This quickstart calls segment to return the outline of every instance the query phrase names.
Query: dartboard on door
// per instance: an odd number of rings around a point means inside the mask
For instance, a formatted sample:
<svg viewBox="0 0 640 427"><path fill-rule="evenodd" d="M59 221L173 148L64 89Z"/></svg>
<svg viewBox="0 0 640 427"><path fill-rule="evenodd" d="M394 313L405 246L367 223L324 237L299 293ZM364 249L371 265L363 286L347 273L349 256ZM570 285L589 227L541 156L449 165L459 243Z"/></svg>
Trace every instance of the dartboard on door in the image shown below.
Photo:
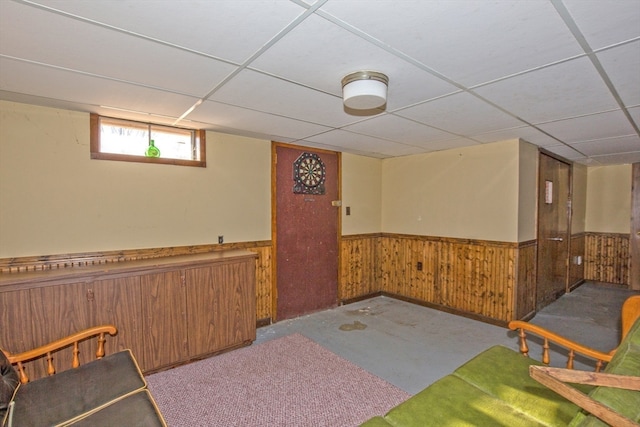
<svg viewBox="0 0 640 427"><path fill-rule="evenodd" d="M277 300L275 318L281 320L337 306L338 266L338 229L340 210L332 202L339 199L338 177L339 153L305 149L283 144L275 144L275 155L278 161L274 161L275 177L275 218L276 274Z"/></svg>

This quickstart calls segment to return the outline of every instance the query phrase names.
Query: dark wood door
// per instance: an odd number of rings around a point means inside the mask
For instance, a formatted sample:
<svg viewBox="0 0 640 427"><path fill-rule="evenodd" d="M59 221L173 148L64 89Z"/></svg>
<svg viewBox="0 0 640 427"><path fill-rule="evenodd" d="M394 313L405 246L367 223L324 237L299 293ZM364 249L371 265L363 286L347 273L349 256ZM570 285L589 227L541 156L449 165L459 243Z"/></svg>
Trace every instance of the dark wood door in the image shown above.
<svg viewBox="0 0 640 427"><path fill-rule="evenodd" d="M277 294L276 315L277 321L337 306L338 268L338 225L340 209L331 203L339 199L338 171L339 167L339 154L334 152L318 151L276 144L275 149L275 230L276 252L276 290ZM299 193L300 187L295 191L294 163L304 154L318 156L313 160L316 167L320 164L324 165L324 194ZM312 180L311 186L317 184L317 180ZM310 187L303 191L314 190Z"/></svg>
<svg viewBox="0 0 640 427"><path fill-rule="evenodd" d="M540 162L538 208L538 251L536 301L536 311L552 302L567 291L569 271L570 215L570 165L545 154L540 154Z"/></svg>
<svg viewBox="0 0 640 427"><path fill-rule="evenodd" d="M634 163L632 171L633 180L632 183L632 201L630 247L630 287L631 289L640 291L640 163Z"/></svg>

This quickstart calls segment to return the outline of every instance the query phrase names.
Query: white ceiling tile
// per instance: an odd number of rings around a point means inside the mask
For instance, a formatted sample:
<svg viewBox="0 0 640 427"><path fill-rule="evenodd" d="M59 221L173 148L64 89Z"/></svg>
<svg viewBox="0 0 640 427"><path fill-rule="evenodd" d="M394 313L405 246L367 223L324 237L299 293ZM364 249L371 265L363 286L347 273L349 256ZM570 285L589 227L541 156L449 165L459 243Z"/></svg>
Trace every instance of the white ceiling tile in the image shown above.
<svg viewBox="0 0 640 427"><path fill-rule="evenodd" d="M483 143L488 143L513 139L519 138L525 141L542 147L550 145L557 145L560 141L557 140L542 132L534 127L528 126L519 127L499 130L497 131L479 134L475 134L468 136L472 139Z"/></svg>
<svg viewBox="0 0 640 427"><path fill-rule="evenodd" d="M22 62L0 57L0 90L33 95L45 98L59 99L69 102L116 107L123 109L175 117L179 117L183 112L198 100L195 98L99 78ZM9 79L10 75L19 75L21 79Z"/></svg>
<svg viewBox="0 0 640 427"><path fill-rule="evenodd" d="M363 8L363 2L358 0L343 0L334 2L330 1L321 9L347 22L396 49L409 55L457 82L470 86L489 81L579 54L581 49L549 1L485 1L469 0L447 1L402 1L388 0L369 2Z"/></svg>
<svg viewBox="0 0 640 427"><path fill-rule="evenodd" d="M487 104L469 93L459 93L395 112L397 115L411 119L439 129L460 135L468 135L482 133L521 125L522 122Z"/></svg>
<svg viewBox="0 0 640 427"><path fill-rule="evenodd" d="M381 154L388 153L391 148L399 144L385 140L370 137L338 129L325 133L306 138L307 141L318 143L328 146L335 146L338 141L340 146L350 150L356 150L376 153Z"/></svg>
<svg viewBox="0 0 640 427"><path fill-rule="evenodd" d="M450 140L456 138L456 135L450 134L404 118L389 114L385 114L360 122L346 126L342 129L358 133L399 142L403 142L411 144L424 145L432 142Z"/></svg>
<svg viewBox="0 0 640 427"><path fill-rule="evenodd" d="M599 156L593 156L589 158L601 165L608 165L631 164L640 162L640 150L639 152L619 154L610 154Z"/></svg>
<svg viewBox="0 0 640 427"><path fill-rule="evenodd" d="M571 146L588 156L594 156L610 154L620 154L625 153L640 152L640 136L636 135L630 135L621 137L604 139L571 144Z"/></svg>
<svg viewBox="0 0 640 427"><path fill-rule="evenodd" d="M365 2L358 0L194 0L184 1L56 0L0 1L0 98L87 112L114 112L113 116L167 124L211 95L180 124L242 135L310 145L382 158L517 138L554 149L582 163L624 160L616 150L626 149L622 143L600 138L629 132L629 126L615 114L582 119L578 117L620 110L620 106L549 0L458 0L454 1L380 0ZM564 3L591 46L636 125L640 126L640 49L639 0L557 0ZM376 68L390 76L387 112L373 116L347 114L342 104L340 81L345 74L363 68ZM604 155L587 158L561 142L582 141L591 139L582 149Z"/></svg>
<svg viewBox="0 0 640 427"><path fill-rule="evenodd" d="M598 1L572 0L563 0L565 5L592 49L597 49L623 41L632 39L640 36L640 0L602 0Z"/></svg>
<svg viewBox="0 0 640 427"><path fill-rule="evenodd" d="M545 150L549 151L562 157L568 160L580 160L588 158L585 154L577 151L571 147L564 145L557 145L555 146L549 146L545 147Z"/></svg>
<svg viewBox="0 0 640 427"><path fill-rule="evenodd" d="M361 70L374 70L386 74L389 78L387 110L391 110L450 93L458 91L456 87L395 56L336 25L316 16L311 16L285 36L266 52L252 63L251 67L342 97L341 79L347 74ZM295 66L288 60L292 52L296 52Z"/></svg>
<svg viewBox="0 0 640 427"><path fill-rule="evenodd" d="M31 25L25 26L24 21L10 20L5 14L0 27L0 50L2 54L102 76L173 91L198 97L207 92L237 67L213 59L156 43L136 37L30 7L19 5L9 2L8 8L21 7L25 9L25 17ZM39 31L31 31L34 26Z"/></svg>
<svg viewBox="0 0 640 427"><path fill-rule="evenodd" d="M620 110L608 112L542 124L536 125L563 142L568 143L608 138L622 136L632 134L635 132L625 115Z"/></svg>
<svg viewBox="0 0 640 427"><path fill-rule="evenodd" d="M283 116L327 126L340 127L358 120L344 111L341 98L327 94L273 77L249 70L244 70L218 91L210 98L211 100Z"/></svg>
<svg viewBox="0 0 640 427"><path fill-rule="evenodd" d="M629 108L628 111L630 114L636 125L637 126L640 128L640 106L636 106L638 107Z"/></svg>
<svg viewBox="0 0 640 427"><path fill-rule="evenodd" d="M267 113L222 104L210 101L205 101L192 112L187 118L229 130L232 129L246 131L258 134L268 135L282 142L286 137L287 141L300 139L330 130L331 128ZM284 135L282 129L288 129Z"/></svg>
<svg viewBox="0 0 640 427"><path fill-rule="evenodd" d="M587 58L583 57L529 73L507 79L474 89L479 94L531 123L537 123L616 109L618 105L601 78Z"/></svg>
<svg viewBox="0 0 640 427"><path fill-rule="evenodd" d="M611 80L625 105L630 106L640 104L640 39L638 41L600 52L597 56L602 64L607 74ZM640 9L640 0L637 7ZM640 27L640 20L637 25Z"/></svg>
<svg viewBox="0 0 640 427"><path fill-rule="evenodd" d="M233 0L149 1L133 1L123 2L115 0L70 1L65 0L38 0L42 4L119 28L239 63L243 62L306 10L292 2L283 0Z"/></svg>

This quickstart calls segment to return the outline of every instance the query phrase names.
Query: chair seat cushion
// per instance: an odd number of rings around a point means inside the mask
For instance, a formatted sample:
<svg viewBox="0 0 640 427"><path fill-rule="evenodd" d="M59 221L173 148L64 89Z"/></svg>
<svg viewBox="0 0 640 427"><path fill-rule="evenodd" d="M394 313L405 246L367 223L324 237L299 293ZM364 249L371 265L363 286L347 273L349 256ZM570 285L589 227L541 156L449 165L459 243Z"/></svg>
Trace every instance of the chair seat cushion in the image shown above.
<svg viewBox="0 0 640 427"><path fill-rule="evenodd" d="M13 419L14 425L27 426L54 425L66 422L86 413L97 410L108 404L146 387L146 383L133 356L128 349L65 371L21 385L16 392Z"/></svg>
<svg viewBox="0 0 640 427"><path fill-rule="evenodd" d="M18 385L19 381L17 373L1 349L0 352L0 421L1 423L6 414L8 406Z"/></svg>
<svg viewBox="0 0 640 427"><path fill-rule="evenodd" d="M68 424L77 427L110 427L117 426L140 427L162 427L166 425L155 403L148 390L144 389L134 393L102 409L91 413L87 416Z"/></svg>

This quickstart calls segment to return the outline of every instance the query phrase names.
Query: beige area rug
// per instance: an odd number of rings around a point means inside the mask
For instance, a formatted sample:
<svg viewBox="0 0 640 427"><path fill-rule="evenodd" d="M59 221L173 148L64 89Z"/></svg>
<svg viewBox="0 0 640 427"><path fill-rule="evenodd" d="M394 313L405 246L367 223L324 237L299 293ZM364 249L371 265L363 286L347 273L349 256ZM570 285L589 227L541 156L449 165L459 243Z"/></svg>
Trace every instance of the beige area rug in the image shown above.
<svg viewBox="0 0 640 427"><path fill-rule="evenodd" d="M170 427L193 426L296 426L328 426L335 427L356 426L376 415L383 415L392 407L409 398L409 394L329 351L299 333L251 346L159 373L147 377L149 388Z"/></svg>

